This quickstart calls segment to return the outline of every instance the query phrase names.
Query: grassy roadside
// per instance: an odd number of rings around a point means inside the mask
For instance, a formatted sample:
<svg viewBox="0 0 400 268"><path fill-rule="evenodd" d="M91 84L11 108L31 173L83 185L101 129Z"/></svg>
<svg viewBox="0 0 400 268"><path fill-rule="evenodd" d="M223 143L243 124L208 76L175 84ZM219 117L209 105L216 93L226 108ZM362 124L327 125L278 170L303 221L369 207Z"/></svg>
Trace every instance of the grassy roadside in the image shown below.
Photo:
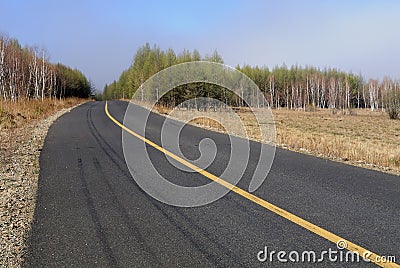
<svg viewBox="0 0 400 268"><path fill-rule="evenodd" d="M304 151L308 153L355 165L361 166L400 175L400 120L390 120L385 112L377 111L373 111L362 109L355 110L350 114L341 112L333 113L328 110L321 110L314 112L279 110L273 110L277 131L277 141L278 145L296 151Z"/></svg>
<svg viewBox="0 0 400 268"><path fill-rule="evenodd" d="M2 136L0 140L0 154L6 154L11 152L13 148L15 135L18 130L29 124L33 124L39 120L47 118L56 112L60 110L72 107L87 101L86 99L72 98L63 99L61 100L47 98L43 100L19 100L14 102L8 101L6 102L2 100L0 102L0 132Z"/></svg>
<svg viewBox="0 0 400 268"><path fill-rule="evenodd" d="M13 102L0 100L0 124L1 130L21 127L25 124L30 123L34 120L42 119L47 117L59 110L64 108L68 108L77 105L88 100L83 99L75 98L60 99L62 100L46 98L43 100L20 100Z"/></svg>
<svg viewBox="0 0 400 268"><path fill-rule="evenodd" d="M272 110L276 128L276 140L277 146L287 149L350 164L393 174L400 175L400 120L390 120L385 112L379 111L371 111L367 109L355 109L351 111L334 111L323 109L313 111L278 109ZM163 107L155 107L155 111L166 116L172 112L171 116L187 122L189 118L196 118L188 122L199 126L211 128L215 130L225 132L218 122L208 117L217 117L214 112L210 112L179 110L173 110ZM243 121L248 137L253 140L260 141L260 137L254 115L247 108L242 108L235 111ZM229 115L223 114L217 116L225 121L222 125L229 125Z"/></svg>

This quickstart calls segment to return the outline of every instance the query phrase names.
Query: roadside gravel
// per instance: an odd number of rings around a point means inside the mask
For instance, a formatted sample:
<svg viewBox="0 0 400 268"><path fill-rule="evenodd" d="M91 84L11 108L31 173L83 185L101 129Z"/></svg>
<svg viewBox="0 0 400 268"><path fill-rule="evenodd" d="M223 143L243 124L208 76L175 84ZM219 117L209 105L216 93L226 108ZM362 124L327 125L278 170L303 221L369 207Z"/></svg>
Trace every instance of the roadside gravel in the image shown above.
<svg viewBox="0 0 400 268"><path fill-rule="evenodd" d="M59 111L47 118L33 122L12 131L6 130L1 130L0 135L0 231L1 235L0 242L0 267L21 267L26 249L26 239L29 234L34 214L39 173L39 156L48 130L52 123L60 116L74 108L65 108Z"/></svg>

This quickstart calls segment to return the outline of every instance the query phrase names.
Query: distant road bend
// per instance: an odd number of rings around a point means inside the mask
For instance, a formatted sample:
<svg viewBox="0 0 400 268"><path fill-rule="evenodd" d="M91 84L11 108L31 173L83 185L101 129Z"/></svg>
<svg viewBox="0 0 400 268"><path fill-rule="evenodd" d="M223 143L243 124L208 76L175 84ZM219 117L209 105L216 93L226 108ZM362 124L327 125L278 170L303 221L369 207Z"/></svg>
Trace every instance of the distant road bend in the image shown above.
<svg viewBox="0 0 400 268"><path fill-rule="evenodd" d="M29 242L29 252L25 265L31 267L182 267L264 267L268 266L331 267L399 267L400 253L400 177L346 165L277 148L275 160L269 175L260 188L253 194L246 192L257 160L257 153L250 155L250 162L237 187L216 202L196 208L182 208L164 204L147 195L134 181L125 163L121 141L123 117L128 103L119 101L85 103L58 119L49 130L40 159L40 173L38 195L33 227ZM151 144L160 144L160 131L164 118L152 113L147 122L146 139L133 135L139 133L134 129L124 129L132 134L132 144L146 142L150 158L154 160L157 170L176 183L188 186L196 186L217 178L223 170L229 148L227 136L192 126L184 126L180 136L181 151L191 159L199 155L198 142L207 137L215 141L218 151L216 158L210 167L203 174L181 171L169 163L164 153ZM327 256L318 261L324 251L335 250L345 256L347 251L338 249L336 243L340 240L350 250L364 254L376 263L364 261L329 260ZM313 263L289 260L288 253L316 252L317 260ZM396 257L396 263L385 262L385 257ZM143 108L136 106L139 122ZM286 251L286 255L279 259L276 254L280 251ZM138 170L136 174L146 174L146 170ZM255 148L260 144L252 142L250 147ZM176 122L177 128L182 123Z"/></svg>

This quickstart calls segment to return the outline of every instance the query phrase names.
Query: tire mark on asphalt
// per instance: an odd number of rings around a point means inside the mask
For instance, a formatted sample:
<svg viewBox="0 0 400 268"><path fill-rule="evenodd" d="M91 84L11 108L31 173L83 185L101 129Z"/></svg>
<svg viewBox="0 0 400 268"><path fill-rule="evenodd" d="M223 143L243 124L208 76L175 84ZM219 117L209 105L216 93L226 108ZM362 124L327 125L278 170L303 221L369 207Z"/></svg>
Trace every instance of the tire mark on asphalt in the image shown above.
<svg viewBox="0 0 400 268"><path fill-rule="evenodd" d="M148 258L151 262L155 262L155 264L161 267L163 265L157 257L156 259L157 254L148 244L141 233L138 231L139 229L130 218L128 212L127 212L117 196L114 189L108 180L104 175L104 171L100 163L96 157L93 158L93 163L96 169L96 170L100 171L98 175L101 179L107 186L109 193L112 197L115 204L114 205L118 211L128 229L133 237L135 237L138 243L144 247L143 252L149 255Z"/></svg>
<svg viewBox="0 0 400 268"><path fill-rule="evenodd" d="M236 256L235 253L230 250L217 241L217 239L216 239L200 225L198 224L186 214L184 213L180 210L176 210L177 213L186 221L191 225L192 229L195 228L193 229L199 230L208 241L212 244L217 245L218 249L224 253L229 259L234 260L235 264L237 264L241 267L250 267L250 266L242 262L241 259ZM229 264L226 265L229 266Z"/></svg>
<svg viewBox="0 0 400 268"><path fill-rule="evenodd" d="M79 173L82 187L83 194L84 194L87 207L91 218L95 228L96 234L100 241L102 246L103 252L107 259L111 267L118 267L117 262L109 243L107 239L103 228L101 224L100 219L95 207L93 199L90 194L88 187L87 181L85 177L83 166L83 162L79 152L80 148L76 145L77 157L77 164L79 169Z"/></svg>

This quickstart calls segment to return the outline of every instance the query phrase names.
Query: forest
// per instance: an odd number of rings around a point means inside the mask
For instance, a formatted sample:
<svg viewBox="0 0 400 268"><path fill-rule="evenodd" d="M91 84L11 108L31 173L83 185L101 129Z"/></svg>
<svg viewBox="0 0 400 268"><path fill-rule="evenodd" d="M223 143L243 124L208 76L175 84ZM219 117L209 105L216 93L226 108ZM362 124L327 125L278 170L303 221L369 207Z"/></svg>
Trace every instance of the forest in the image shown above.
<svg viewBox="0 0 400 268"><path fill-rule="evenodd" d="M37 47L21 46L17 39L7 37L0 34L0 100L7 101L16 101L22 99L43 99L47 97L55 98L76 97L85 98L89 97L92 89L91 84L85 76L79 70L70 68L59 63L55 64L50 63L47 55L44 49L38 49Z"/></svg>
<svg viewBox="0 0 400 268"><path fill-rule="evenodd" d="M270 108L303 109L325 108L336 109L369 108L373 110L382 109L392 113L391 117L397 118L400 108L400 87L399 82L388 77L384 77L381 81L377 79L366 79L360 74L355 74L342 71L335 68L320 68L309 66L304 67L296 65L288 67L284 64L272 68L246 65L234 67L245 74L255 82L264 95ZM131 98L142 83L161 70L176 64L193 61L210 61L220 63L225 62L216 50L212 55L201 56L196 49L192 51L184 50L177 55L173 49L161 50L156 44L152 47L147 43L139 48L134 56L131 66L120 75L119 79L104 87L102 99ZM175 106L192 96L216 98L226 102L231 106L238 106L242 104L240 97L232 93L221 99L222 91L213 85L199 84L180 86L163 97L161 101L164 105Z"/></svg>

